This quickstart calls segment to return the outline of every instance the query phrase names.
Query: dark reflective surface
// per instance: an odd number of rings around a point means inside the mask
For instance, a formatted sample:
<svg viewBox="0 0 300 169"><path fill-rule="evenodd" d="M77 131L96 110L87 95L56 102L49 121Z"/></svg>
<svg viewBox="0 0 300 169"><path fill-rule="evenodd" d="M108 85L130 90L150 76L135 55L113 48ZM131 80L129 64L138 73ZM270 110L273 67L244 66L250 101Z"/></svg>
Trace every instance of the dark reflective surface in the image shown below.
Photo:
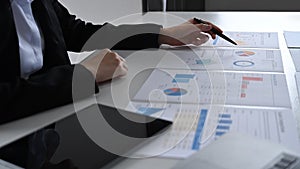
<svg viewBox="0 0 300 169"><path fill-rule="evenodd" d="M119 156L107 151L99 146L94 142L89 137L83 129L78 120L76 115L73 115L56 123L56 124L40 130L29 136L11 144L5 147L0 150L0 159L13 163L24 168L37 169L92 169L101 168L111 162L119 161ZM129 112L102 105L92 105L78 113L83 113L88 117L90 112L94 113L98 109L100 109L103 116L110 126L120 133L135 138L147 138L154 135L171 124L171 122L159 119L156 119L142 115ZM129 146L123 147L125 153L131 150L141 143L142 141L132 144L128 143ZM105 132L109 132L96 128L99 126L95 126L96 131L99 131L99 137L105 138L106 136Z"/></svg>

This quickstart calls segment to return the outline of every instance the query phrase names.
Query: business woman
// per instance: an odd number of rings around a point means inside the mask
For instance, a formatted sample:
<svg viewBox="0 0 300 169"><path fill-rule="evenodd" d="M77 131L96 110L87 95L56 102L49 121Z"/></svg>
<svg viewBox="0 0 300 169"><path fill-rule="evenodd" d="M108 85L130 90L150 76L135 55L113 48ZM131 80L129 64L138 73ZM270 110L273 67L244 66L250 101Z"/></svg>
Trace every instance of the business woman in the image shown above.
<svg viewBox="0 0 300 169"><path fill-rule="evenodd" d="M157 48L162 44L177 45L193 44L200 45L207 41L208 36L200 32L210 33L213 39L216 35L209 30L213 27L220 29L209 22L206 24L198 24L191 20L178 26L167 28L163 28L159 25L151 24L129 25L116 26L106 23L103 25L96 25L89 23L83 21L70 14L66 8L56 0L0 0L0 21L1 25L0 32L0 113L0 124L13 120L34 114L35 113L72 102L72 79L74 67L69 61L67 51L79 52L88 39L97 31L106 27L111 30L109 36L113 37L118 35L119 32L129 31L133 32L137 30L147 30L152 33L140 34L125 38L109 49L104 49L100 54L78 65L82 78L94 78L96 83L127 74L127 65L121 57L110 49L134 49ZM101 47L106 47L101 39ZM88 92L87 96L93 94Z"/></svg>
<svg viewBox="0 0 300 169"><path fill-rule="evenodd" d="M174 27L164 28L159 25L151 24L129 25L114 26L108 23L101 25L95 25L91 23L87 23L70 14L66 8L56 0L0 0L0 60L0 124L28 116L36 113L72 102L72 80L75 67L83 81L92 81L96 84L114 78L125 75L127 71L126 61L110 49L133 49L158 48L161 44L165 44L177 46L188 44L200 45L204 43L208 40L207 34L203 34L203 32L210 34L213 39L216 35L211 31L212 27L221 31L218 27L208 22L201 24L195 23L193 19ZM29 140L34 140L35 144L28 144L28 139L21 140L17 143L6 148L0 152L0 157L7 157L7 159L11 159L25 167L28 154L28 145L34 148L38 145L46 145L47 140L51 142L50 147L54 145L55 141L51 128L49 130L44 130L33 134ZM106 44L105 38L99 37L99 48L101 45L102 51L97 55L92 57L77 65L71 65L68 56L67 51L79 52L91 36L96 32L102 31L100 30L107 30L105 36L118 39L120 35L129 32L134 33L112 45ZM85 93L82 97L87 97L99 91L95 86L95 90L89 93ZM48 146L43 146L46 154ZM43 165L41 162L34 165ZM32 154L33 161L35 156ZM39 156L40 160L44 159Z"/></svg>

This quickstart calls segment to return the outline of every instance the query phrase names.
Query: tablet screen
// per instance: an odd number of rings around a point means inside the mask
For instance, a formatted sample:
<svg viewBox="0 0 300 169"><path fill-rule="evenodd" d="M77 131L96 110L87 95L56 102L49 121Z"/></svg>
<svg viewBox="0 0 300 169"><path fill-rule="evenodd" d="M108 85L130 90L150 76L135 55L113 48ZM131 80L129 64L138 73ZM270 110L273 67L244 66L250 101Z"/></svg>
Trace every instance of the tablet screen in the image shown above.
<svg viewBox="0 0 300 169"><path fill-rule="evenodd" d="M15 153L28 151L31 152L36 152L34 157L30 157L26 163L20 163L22 168L27 168L30 164L30 168L65 169L71 169L75 168L80 169L95 169L102 168L108 165L113 165L122 159L123 159L122 154L128 155L127 153L144 144L149 138L158 134L168 127L172 122L161 119L155 119L151 117L126 111L103 105L94 104L78 112L78 113L66 118L47 128L39 131L28 137L23 139L22 144L17 144L17 146L13 143L3 148L6 149L17 148ZM112 138L112 133L118 133L129 138L135 138L132 140L128 140ZM99 109L103 118L107 122L99 121ZM19 163L12 160L11 162L8 157L5 160L14 164ZM106 129L107 123L110 129ZM108 147L105 143L110 143ZM27 144L29 148L24 148ZM111 150L109 146L114 146ZM24 158L26 156L22 156L20 159Z"/></svg>

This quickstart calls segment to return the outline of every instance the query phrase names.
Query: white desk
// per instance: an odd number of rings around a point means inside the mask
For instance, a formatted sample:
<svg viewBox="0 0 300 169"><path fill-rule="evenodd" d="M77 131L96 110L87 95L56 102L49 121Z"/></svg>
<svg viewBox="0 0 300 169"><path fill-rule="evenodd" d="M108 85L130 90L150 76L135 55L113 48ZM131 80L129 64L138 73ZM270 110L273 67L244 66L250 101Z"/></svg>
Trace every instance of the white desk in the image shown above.
<svg viewBox="0 0 300 169"><path fill-rule="evenodd" d="M179 12L177 13L148 13L145 15L138 14L128 17L124 17L113 22L114 24L129 23L154 22L167 26L175 25L193 17L198 17L212 22L220 26L223 30L230 31L264 31L268 32L273 31L277 31L281 32L279 37L284 59L283 60L293 110L297 118L299 128L300 124L300 111L299 100L294 75L295 70L292 64L292 60L289 54L288 49L283 47L285 44L283 39L282 30L300 31L300 12L195 12L191 13L187 12ZM67 105L62 107L52 110L17 121L6 124L0 126L0 131L1 135L0 140L0 148L47 125L64 118L74 113L74 109L72 105ZM124 93L124 89L130 85L130 78L135 76L133 75L141 69L153 65L160 61L160 57L141 57L137 58L133 57L127 59L130 68L127 77L113 81L112 85L108 84L100 86L101 95L96 97L100 103L110 104L114 103L121 107L127 106L128 97L119 93ZM147 159L127 159L111 168L118 169L150 168L170 168L178 161L173 159L153 158L149 158ZM87 99L89 100L82 101L81 106L84 107L91 104L94 101ZM112 100L112 95L117 96L117 100Z"/></svg>
<svg viewBox="0 0 300 169"><path fill-rule="evenodd" d="M283 35L283 30L289 30L300 31L300 23L296 21L300 19L300 13L259 12L190 12L157 13L153 12L154 13L147 13L144 17L134 16L118 20L119 23L127 23L131 20L137 23L141 21L146 22L153 22L167 26L176 25L194 17L198 17L212 22L219 26L224 30L228 31L271 32L279 32L280 46L282 50L284 69L286 76L293 110L298 122L298 129L300 132L300 117L299 100L294 76L295 70L288 50L285 46L285 41ZM130 81L136 73L143 69L156 64L161 59L157 56L149 57L146 55L136 53L140 56L139 58L134 56L127 59L130 68L128 76L126 79L118 80L116 84L101 86L102 92L109 93L113 96L114 100L110 97L98 97L99 102L110 104L111 103L122 107L127 105L128 97L126 94L121 95L118 93L123 93L130 85ZM133 169L138 168L149 169L154 167L157 168L170 168L176 164L177 160L155 157L154 158L140 159L128 159L117 164L113 169Z"/></svg>

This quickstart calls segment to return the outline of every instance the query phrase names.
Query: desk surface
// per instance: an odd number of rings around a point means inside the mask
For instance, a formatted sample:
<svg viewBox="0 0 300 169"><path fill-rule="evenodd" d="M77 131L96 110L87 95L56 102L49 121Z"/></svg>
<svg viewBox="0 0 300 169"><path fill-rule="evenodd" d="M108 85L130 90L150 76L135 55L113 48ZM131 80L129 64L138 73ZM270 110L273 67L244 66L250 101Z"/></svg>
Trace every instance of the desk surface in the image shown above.
<svg viewBox="0 0 300 169"><path fill-rule="evenodd" d="M298 128L300 132L300 117L299 100L297 92L296 83L294 77L295 70L288 50L285 46L285 42L282 32L283 30L298 31L300 30L300 12L176 12L166 13L154 12L143 15L139 14L124 17L111 22L115 24L130 23L139 23L152 22L164 25L165 26L172 26L194 17L198 17L212 22L219 26L224 30L229 31L252 31L267 32L274 31L279 32L279 38L283 56L284 57L283 62L293 109L298 122ZM74 113L74 109L73 105L67 105L62 107L52 110L30 117L17 121L6 124L0 126L0 131L1 135L0 140L0 147L1 147L29 134L47 125L64 118ZM128 58L127 61L130 68L127 77L116 80L111 84L105 84L100 87L101 91L101 95L97 97L98 102L109 104L116 104L120 107L127 107L128 95L120 95L120 93L124 93L124 89L130 85L130 79L135 76L135 72L153 65L155 65L160 61L160 57L153 57L137 57ZM153 158L146 159L127 159L110 168L116 169L120 168L124 169L129 168L152 168L153 164L155 164L157 168L171 168L178 161L173 159ZM93 103L93 99L88 99L79 104L82 108ZM114 100L111 98L118 98ZM113 97L117 95L119 97Z"/></svg>
<svg viewBox="0 0 300 169"><path fill-rule="evenodd" d="M275 12L182 12L158 13L152 12L154 13L148 13L142 17L136 15L119 19L116 23L127 23L131 20L132 23L145 22L152 22L164 25L165 26L172 26L191 18L198 17L212 22L219 26L224 30L229 31L239 31L262 32L279 32L280 47L282 50L284 69L286 76L293 111L297 119L298 125L298 129L300 132L300 119L299 102L294 75L295 71L291 57L285 43L283 35L283 30L300 31L300 23L296 21L300 19L300 13L288 12L289 13ZM120 81L111 86L101 86L102 91L107 92L114 96L123 91L124 94L124 88L129 87L133 74L152 65L156 65L160 58L156 56L152 57L147 57L147 55L137 54L141 58L134 57L127 59L130 69L129 73L127 78ZM146 159L128 159L111 168L117 169L132 168L152 168L153 164L158 168L170 168L175 165L177 160L160 158L150 158ZM127 105L128 97L127 95L118 95L118 97L114 97L113 101L111 97L98 97L99 101L105 103L113 103L121 107Z"/></svg>

